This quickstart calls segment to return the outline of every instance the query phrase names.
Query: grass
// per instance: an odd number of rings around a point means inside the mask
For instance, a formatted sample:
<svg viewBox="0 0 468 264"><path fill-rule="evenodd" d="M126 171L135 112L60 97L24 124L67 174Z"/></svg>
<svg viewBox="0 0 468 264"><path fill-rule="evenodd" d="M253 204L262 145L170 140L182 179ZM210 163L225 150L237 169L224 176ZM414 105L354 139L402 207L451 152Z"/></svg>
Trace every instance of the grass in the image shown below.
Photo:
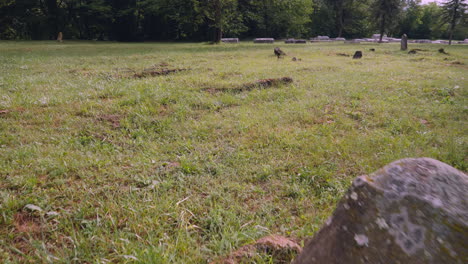
<svg viewBox="0 0 468 264"><path fill-rule="evenodd" d="M431 157L467 171L467 96L468 46L410 45L424 50L412 55L400 51L398 44L371 44L353 45L322 43L299 45L278 44L289 56L278 60L273 54L273 46L248 44L228 45L153 43L130 44L87 42L5 42L0 42L0 258L9 263L205 263L268 234L278 234L302 240L314 233L331 213L335 204L355 176L370 173L392 161L407 157ZM269 88L244 91L235 88L261 79L287 77L294 78L294 83ZM186 70L167 75L132 78L132 74L161 64L168 68ZM362 60L353 60L336 53L353 54L357 49L365 52ZM450 55L438 54L439 47L443 47Z"/></svg>

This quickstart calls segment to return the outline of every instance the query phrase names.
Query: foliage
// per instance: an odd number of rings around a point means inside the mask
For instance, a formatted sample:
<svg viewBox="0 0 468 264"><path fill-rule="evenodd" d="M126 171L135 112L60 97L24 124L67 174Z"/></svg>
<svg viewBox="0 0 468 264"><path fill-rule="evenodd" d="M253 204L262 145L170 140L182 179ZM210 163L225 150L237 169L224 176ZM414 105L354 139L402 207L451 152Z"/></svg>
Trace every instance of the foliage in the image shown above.
<svg viewBox="0 0 468 264"><path fill-rule="evenodd" d="M401 11L402 5L402 0L375 0L372 9L372 13L375 19L380 35L380 42L382 40L384 33L388 33L391 28L396 24L397 18Z"/></svg>
<svg viewBox="0 0 468 264"><path fill-rule="evenodd" d="M155 40L164 40L219 41L221 36L248 38L254 37L295 38L306 38L318 35L327 35L332 37L361 38L381 31L391 35L406 33L411 37L420 38L436 38L449 37L449 31L456 38L465 39L468 29L462 15L464 8L457 10L456 28L444 31L451 28L450 8L446 7L442 8L433 3L428 5L421 5L421 0L236 0L79 0L0 0L0 39L56 39L58 32L63 32L66 39L86 39L130 41Z"/></svg>
<svg viewBox="0 0 468 264"><path fill-rule="evenodd" d="M451 43L453 38L453 34L455 29L458 24L463 24L466 20L465 21L467 14L468 10L468 6L465 0L446 0L442 6L442 21L448 23L449 39L449 46Z"/></svg>

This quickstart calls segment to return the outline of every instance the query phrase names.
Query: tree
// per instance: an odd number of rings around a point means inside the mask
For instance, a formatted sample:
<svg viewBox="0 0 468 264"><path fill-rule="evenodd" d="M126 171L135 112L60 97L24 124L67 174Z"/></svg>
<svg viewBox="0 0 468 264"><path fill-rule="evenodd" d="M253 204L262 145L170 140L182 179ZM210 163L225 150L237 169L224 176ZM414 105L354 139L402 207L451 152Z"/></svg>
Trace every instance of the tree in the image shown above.
<svg viewBox="0 0 468 264"><path fill-rule="evenodd" d="M379 29L380 37L379 41L381 42L384 34L386 30L388 30L391 25L394 24L401 10L402 0L375 0L374 7L372 12L377 23Z"/></svg>
<svg viewBox="0 0 468 264"><path fill-rule="evenodd" d="M229 27L241 23L242 25L242 15L238 11L238 0L207 0L204 7L205 12L204 13L210 27L214 32L212 39L214 43L220 43L224 31L229 30ZM234 19L239 18L241 19Z"/></svg>
<svg viewBox="0 0 468 264"><path fill-rule="evenodd" d="M462 21L463 21L465 14L466 9L467 11L467 5L465 0L446 0L443 4L442 6L443 10L442 16L443 22L448 23L449 25L449 45L451 45L454 31L457 25L458 24Z"/></svg>

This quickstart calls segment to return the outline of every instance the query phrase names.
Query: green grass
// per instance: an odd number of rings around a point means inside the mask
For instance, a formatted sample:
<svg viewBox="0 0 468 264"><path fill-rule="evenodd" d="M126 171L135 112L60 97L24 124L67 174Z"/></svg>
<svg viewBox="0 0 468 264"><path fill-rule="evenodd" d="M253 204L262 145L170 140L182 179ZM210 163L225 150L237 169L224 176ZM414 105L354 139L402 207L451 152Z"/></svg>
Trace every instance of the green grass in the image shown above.
<svg viewBox="0 0 468 264"><path fill-rule="evenodd" d="M278 234L303 240L314 233L331 213L335 204L356 176L370 173L392 161L407 157L431 157L467 171L467 138L468 46L410 45L424 50L413 56L399 50L399 44L373 44L353 45L321 43L302 45L278 44L289 56L279 60L273 55L273 45L238 44L228 45L150 43L134 44L79 42L0 42L0 181L0 258L5 263L205 263L268 234ZM294 84L240 92L232 89L210 94L209 88L237 87L260 79L292 76ZM165 62L169 68L186 68L190 70L169 75L137 79L129 78L129 69L139 71ZM341 53L353 54L357 49L365 52L362 60L335 55ZM29 204L38 205L43 211L33 211L24 207ZM444 47L450 55L438 54L439 47ZM293 62L293 56L303 60Z"/></svg>

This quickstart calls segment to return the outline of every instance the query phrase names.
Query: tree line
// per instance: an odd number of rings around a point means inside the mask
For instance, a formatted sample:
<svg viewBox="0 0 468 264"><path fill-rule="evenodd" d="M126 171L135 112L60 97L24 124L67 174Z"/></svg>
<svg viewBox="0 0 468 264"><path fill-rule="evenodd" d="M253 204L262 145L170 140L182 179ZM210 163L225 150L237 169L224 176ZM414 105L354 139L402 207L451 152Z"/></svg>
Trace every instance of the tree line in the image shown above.
<svg viewBox="0 0 468 264"><path fill-rule="evenodd" d="M429 39L451 38L458 39L468 38L467 7L466 0L447 0L440 6L434 3L421 6L421 0L0 0L0 39L30 39L35 40L56 39L58 32L63 32L65 39L87 39L127 41L160 40L177 41L219 41L221 37L238 37L243 38L262 37L285 38L306 38L311 36L324 35L332 37L358 38L377 33L386 34L390 36L400 36L405 32L410 38Z"/></svg>

